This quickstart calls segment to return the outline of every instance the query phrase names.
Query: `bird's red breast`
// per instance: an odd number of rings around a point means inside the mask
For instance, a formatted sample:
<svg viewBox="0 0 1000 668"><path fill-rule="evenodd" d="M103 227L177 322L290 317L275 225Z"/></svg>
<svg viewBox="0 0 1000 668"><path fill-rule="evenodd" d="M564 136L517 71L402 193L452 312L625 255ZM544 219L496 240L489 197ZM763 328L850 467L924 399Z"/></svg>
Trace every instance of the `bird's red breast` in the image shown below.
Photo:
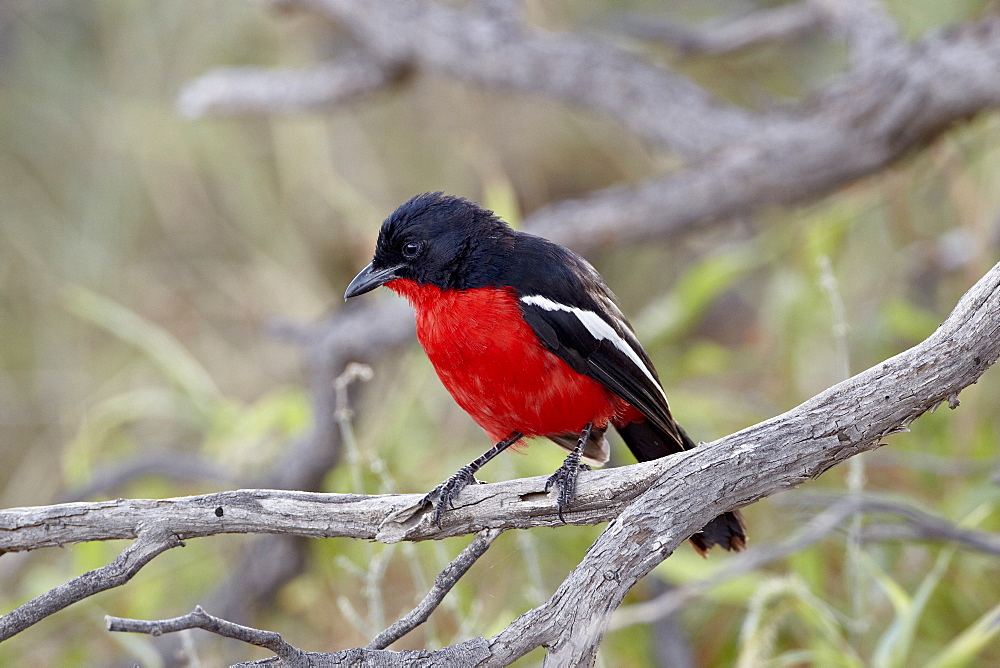
<svg viewBox="0 0 1000 668"><path fill-rule="evenodd" d="M597 381L573 370L559 357L545 349L522 315L518 299L511 288L482 288L466 290L447 290L398 278L385 285L409 300L416 312L417 336L441 380L459 405L496 441L507 438L514 430L529 436L579 433L589 421L602 430L613 418L636 412Z"/></svg>
<svg viewBox="0 0 1000 668"><path fill-rule="evenodd" d="M359 296L384 284L408 299L415 308L418 337L443 383L459 404L488 434L496 444L433 492L437 520L477 469L522 436L546 436L574 452L551 480L558 487L560 515L568 505L580 455L602 464L608 457L604 431L611 421L637 459L645 462L696 446L673 418L656 371L600 274L582 257L543 238L511 229L491 212L467 200L436 192L412 197L382 223L372 262L353 279L344 298ZM692 540L702 553L715 543L729 549L742 549L747 537L738 512L727 512L709 522Z"/></svg>

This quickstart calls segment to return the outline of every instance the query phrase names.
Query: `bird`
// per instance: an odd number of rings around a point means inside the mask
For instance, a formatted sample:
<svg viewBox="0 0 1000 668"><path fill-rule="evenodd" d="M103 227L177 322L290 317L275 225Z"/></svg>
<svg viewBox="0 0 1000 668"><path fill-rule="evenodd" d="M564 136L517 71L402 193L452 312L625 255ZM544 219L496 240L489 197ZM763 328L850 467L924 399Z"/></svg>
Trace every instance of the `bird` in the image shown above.
<svg viewBox="0 0 1000 668"><path fill-rule="evenodd" d="M638 461L652 460L697 446L673 418L655 367L598 271L579 254L541 237L513 229L491 211L465 198L431 191L410 198L385 219L378 234L373 259L347 286L345 300L384 286L405 298L414 308L417 337L445 388L495 444L424 497L420 507L432 506L437 526L465 486L479 482L474 476L482 466L508 448L518 449L525 438L546 437L570 452L562 466L547 480L546 492L555 487L559 518L570 508L579 472L590 464L605 464L610 457L606 431L613 426ZM717 516L689 540L703 557L714 544L735 552L746 548L746 527L738 510Z"/></svg>

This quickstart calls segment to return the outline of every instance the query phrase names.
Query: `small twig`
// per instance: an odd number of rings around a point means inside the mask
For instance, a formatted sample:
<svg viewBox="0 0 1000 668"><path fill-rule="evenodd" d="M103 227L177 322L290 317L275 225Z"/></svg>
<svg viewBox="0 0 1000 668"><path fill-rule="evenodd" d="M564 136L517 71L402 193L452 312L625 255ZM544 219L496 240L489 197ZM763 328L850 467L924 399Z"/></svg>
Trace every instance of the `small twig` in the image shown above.
<svg viewBox="0 0 1000 668"><path fill-rule="evenodd" d="M849 50L852 68L856 69L861 68L884 67L888 64L896 65L894 61L905 53L906 45L900 38L899 26L882 4L876 0L810 0L811 4L827 15L827 24L836 32L842 35L846 42Z"/></svg>
<svg viewBox="0 0 1000 668"><path fill-rule="evenodd" d="M788 538L777 544L751 548L725 568L706 577L673 589L649 601L619 608L611 618L609 629L617 629L636 624L653 622L677 611L686 603L721 583L756 570L767 564L802 550L827 536L859 511L860 503L852 499L844 499L816 516Z"/></svg>
<svg viewBox="0 0 1000 668"><path fill-rule="evenodd" d="M864 540L934 540L954 542L985 553L1000 556L1000 535L958 527L947 521L906 504L868 497L796 494L795 504L833 504L811 520L793 535L776 545L752 548L726 568L707 577L673 589L649 601L620 608L612 618L609 628L617 629L636 624L653 622L677 611L687 602L723 582L756 570L769 563L804 549L833 532L846 521L866 513L886 513L902 517L907 524L868 524L861 533Z"/></svg>
<svg viewBox="0 0 1000 668"><path fill-rule="evenodd" d="M763 44L795 38L818 29L823 25L824 13L812 2L805 1L761 10L695 27L689 27L673 22L658 21L644 15L626 14L620 21L621 28L624 32L641 39L667 43L684 55L697 54L720 55Z"/></svg>
<svg viewBox="0 0 1000 668"><path fill-rule="evenodd" d="M1000 459L975 459L938 455L924 452L879 450L868 457L867 464L874 468L900 468L916 472L949 477L967 477L993 474L996 481L1000 482Z"/></svg>
<svg viewBox="0 0 1000 668"><path fill-rule="evenodd" d="M399 78L404 70L401 66L384 63L366 53L349 55L333 61L298 70L265 69L248 67L218 69L190 82L181 92L176 105L181 114L191 118L223 113L271 113L313 109L344 104L365 94L381 89Z"/></svg>
<svg viewBox="0 0 1000 668"><path fill-rule="evenodd" d="M221 467L189 452L182 457L178 457L177 451L154 451L146 452L116 465L97 468L90 477L89 483L68 490L59 498L61 503L77 501L98 496L109 496L115 491L143 476L157 476L175 481L188 482L217 482L226 485L232 484L233 480Z"/></svg>
<svg viewBox="0 0 1000 668"><path fill-rule="evenodd" d="M383 649L426 621L458 581L488 549L502 531L498 529L489 529L479 532L469 545L435 578L434 585L420 603L409 613L385 630L380 633L367 645L366 649Z"/></svg>
<svg viewBox="0 0 1000 668"><path fill-rule="evenodd" d="M849 591L852 613L848 629L852 635L851 640L856 644L862 631L866 629L869 608L864 584L865 572L862 563L863 550L861 537L862 523L860 512L851 519L846 546L846 569L848 573ZM820 275L820 287L826 294L830 304L837 364L840 378L850 377L850 352L848 336L849 329L845 306L829 255L823 254L818 259ZM847 464L847 484L849 492L854 498L864 493L865 475L864 457L852 457Z"/></svg>
<svg viewBox="0 0 1000 668"><path fill-rule="evenodd" d="M921 540L943 541L954 542L987 554L1000 557L1000 535L974 530L964 529L945 523L929 516L920 520L908 517L905 518L905 524L871 523L864 527L862 538L865 542L900 541L911 542Z"/></svg>
<svg viewBox="0 0 1000 668"><path fill-rule="evenodd" d="M485 640L477 638L435 651L414 651L394 652L357 648L326 654L308 652L297 648L285 641L278 633L237 624L209 614L199 604L192 612L180 617L162 620L144 620L105 616L108 631L147 634L156 637L166 634L197 628L225 637L268 649L281 660L281 665L296 668L328 666L360 666L445 665L465 668L480 665L489 655L489 648ZM273 665L272 660L266 660L238 665Z"/></svg>
<svg viewBox="0 0 1000 668"><path fill-rule="evenodd" d="M365 494L360 450L356 440L352 422L354 415L349 399L349 388L355 381L368 382L373 378L374 373L371 367L360 363L353 362L348 364L344 371L335 379L333 384L336 398L334 417L338 425L349 471L352 479L353 491L358 494Z"/></svg>
<svg viewBox="0 0 1000 668"><path fill-rule="evenodd" d="M349 402L348 391L349 387L357 381L368 382L375 376L371 366L354 362L348 364L344 370L334 381L334 386L336 393L336 403L335 416L337 420L341 422L343 428L343 421L349 421L355 416Z"/></svg>
<svg viewBox="0 0 1000 668"><path fill-rule="evenodd" d="M165 550L184 545L176 535L164 529L159 524L151 524L139 530L137 539L130 545L112 562L106 566L85 573L27 602L0 618L0 641L6 640L48 616L78 601L106 590L126 584L143 566Z"/></svg>
<svg viewBox="0 0 1000 668"><path fill-rule="evenodd" d="M199 604L190 614L170 619L152 621L106 616L107 629L112 632L142 633L157 637L165 633L171 633L184 630L199 628L222 636L265 648L273 652L284 661L296 661L305 653L284 641L278 633L254 628L241 625L210 615Z"/></svg>
<svg viewBox="0 0 1000 668"><path fill-rule="evenodd" d="M868 496L857 499L861 505L858 512L892 514L905 520L905 525L890 525L882 523L870 524L863 529L863 539L869 541L880 540L932 540L953 542L987 554L1000 556L1000 535L982 531L960 527L945 519L919 509L909 504ZM803 494L796 499L799 504L821 504L830 503L831 495Z"/></svg>

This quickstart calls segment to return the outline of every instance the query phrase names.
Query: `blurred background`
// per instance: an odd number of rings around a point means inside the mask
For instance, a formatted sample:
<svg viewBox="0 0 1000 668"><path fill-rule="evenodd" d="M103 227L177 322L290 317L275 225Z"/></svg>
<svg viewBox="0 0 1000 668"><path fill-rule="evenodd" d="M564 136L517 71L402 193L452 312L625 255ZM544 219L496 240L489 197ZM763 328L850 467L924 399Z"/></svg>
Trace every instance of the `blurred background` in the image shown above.
<svg viewBox="0 0 1000 668"><path fill-rule="evenodd" d="M514 223L543 205L613 184L637 183L675 162L602 117L532 96L484 91L430 75L326 113L186 119L174 108L179 90L192 79L220 66L297 67L326 59L344 48L335 30L311 14L271 11L252 2L43 1L2 3L0 21L0 506L44 505L68 499L179 496L240 487L263 476L290 442L308 431L313 419L302 349L275 331L313 324L341 308L345 285L370 259L379 224L400 202L421 191L442 190L476 199ZM770 211L663 243L609 244L588 256L616 292L660 372L675 414L697 440L709 441L783 412L838 381L909 347L930 334L964 292L997 260L1000 192L1000 118L987 114L963 124L881 174L808 206ZM1000 646L977 626L1000 600L1000 563L996 557L937 543L878 540L849 551L842 531L757 573L721 584L668 620L610 632L602 649L601 666L688 665L914 665L948 659L951 665L1000 665ZM375 365L349 425L357 448L324 479L326 492L427 491L486 448L486 439L443 389L416 345ZM435 575L469 540L386 546L342 540L310 541L306 572L283 588L267 609L241 621L274 630L301 649L328 651L363 645L421 598ZM163 554L123 588L85 600L0 645L2 665L164 665L156 640L103 632L104 614L160 619L187 613L228 573L249 536L218 536ZM961 396L962 409L926 415L864 461L864 489L909 502L968 527L1000 532L997 456L999 375L994 369ZM549 596L600 532L601 526L505 533L426 625L393 648L433 647L495 632ZM723 98L754 108L803 98L845 65L843 47L819 33L722 56L679 57L667 47L647 46L645 54L682 72ZM0 558L0 600L4 612L87 570L108 564L126 544L111 541ZM754 9L744 1L528 2L533 21L549 29L587 31L606 29L623 10L656 11L690 24ZM754 545L780 540L815 511L796 494L846 491L847 465L808 484L745 509ZM910 36L980 16L988 2L893 1L888 6ZM733 557L715 553L705 562L684 546L635 589L626 605L722 568ZM482 472L487 481L548 474L562 461L561 449L539 441L524 455L503 456ZM197 652L205 666L268 656L265 651L200 634ZM518 665L536 665L544 655L535 651ZM631 461L619 444L613 463Z"/></svg>

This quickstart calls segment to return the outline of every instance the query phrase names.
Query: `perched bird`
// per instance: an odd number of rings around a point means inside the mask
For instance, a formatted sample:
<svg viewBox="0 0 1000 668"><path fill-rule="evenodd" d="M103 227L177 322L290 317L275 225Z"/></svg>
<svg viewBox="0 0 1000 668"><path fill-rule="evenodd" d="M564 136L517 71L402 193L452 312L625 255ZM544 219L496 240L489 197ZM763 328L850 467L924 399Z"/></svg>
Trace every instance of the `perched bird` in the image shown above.
<svg viewBox="0 0 1000 668"><path fill-rule="evenodd" d="M549 480L546 489L555 485L560 518L572 499L582 460L603 465L610 454L604 432L613 424L638 461L647 461L696 446L672 417L656 371L598 272L578 254L543 238L514 230L492 213L465 199L436 192L416 196L402 205L383 222L372 261L349 285L344 298L359 296L383 285L406 298L415 309L417 336L445 387L496 445L425 496L424 503L434 505L436 523L466 485L476 482L474 474L488 461L524 437L547 437L572 453ZM701 554L714 544L740 551L746 544L745 528L739 512L727 512L713 520L690 539Z"/></svg>

